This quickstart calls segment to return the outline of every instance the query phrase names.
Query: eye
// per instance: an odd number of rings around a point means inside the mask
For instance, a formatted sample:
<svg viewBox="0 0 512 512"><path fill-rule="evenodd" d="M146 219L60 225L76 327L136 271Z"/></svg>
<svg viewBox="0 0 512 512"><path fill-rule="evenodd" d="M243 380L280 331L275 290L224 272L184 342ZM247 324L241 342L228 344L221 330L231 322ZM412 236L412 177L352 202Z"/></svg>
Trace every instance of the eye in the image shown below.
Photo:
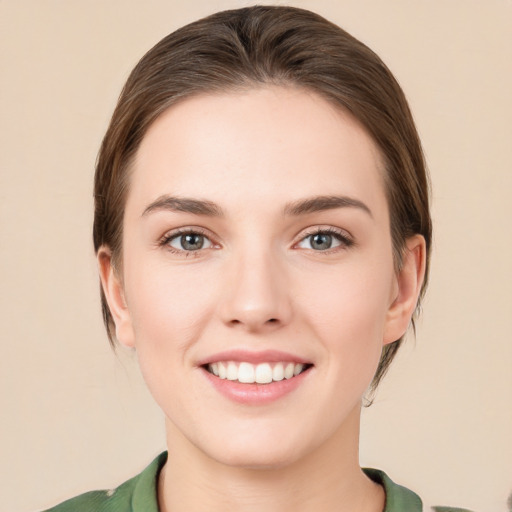
<svg viewBox="0 0 512 512"><path fill-rule="evenodd" d="M212 241L205 235L202 232L192 231L183 231L171 233L163 238L162 244L170 248L176 252L192 252L210 248L213 246Z"/></svg>
<svg viewBox="0 0 512 512"><path fill-rule="evenodd" d="M318 229L313 232L306 235L297 245L300 248L318 251L326 251L340 247L349 247L354 244L353 240L348 237L347 235L332 228L326 229Z"/></svg>

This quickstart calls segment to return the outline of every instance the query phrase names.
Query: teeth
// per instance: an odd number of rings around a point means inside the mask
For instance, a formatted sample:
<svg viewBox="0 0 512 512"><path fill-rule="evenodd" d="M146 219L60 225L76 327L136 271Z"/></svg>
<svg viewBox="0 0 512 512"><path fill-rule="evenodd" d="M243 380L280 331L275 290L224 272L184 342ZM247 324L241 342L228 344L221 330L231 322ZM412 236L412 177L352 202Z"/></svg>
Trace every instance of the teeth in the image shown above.
<svg viewBox="0 0 512 512"><path fill-rule="evenodd" d="M271 367L269 363L264 363L256 366L255 377L256 382L262 384L268 383L272 382L272 378L273 372Z"/></svg>
<svg viewBox="0 0 512 512"><path fill-rule="evenodd" d="M238 370L237 365L233 362L229 362L227 368L227 379L230 380L238 380Z"/></svg>
<svg viewBox="0 0 512 512"><path fill-rule="evenodd" d="M239 362L228 361L226 362L219 362L208 364L208 370L213 374L220 378L243 383L252 383L265 384L291 378L298 375L304 371L304 365L299 363L284 362L272 363L261 363L256 365L246 362Z"/></svg>
<svg viewBox="0 0 512 512"><path fill-rule="evenodd" d="M283 364L278 364L274 366L272 374L272 380L276 381L280 381L284 379L284 369Z"/></svg>
<svg viewBox="0 0 512 512"><path fill-rule="evenodd" d="M246 383L255 383L255 371L254 366L248 363L241 363L238 369L238 378L239 382Z"/></svg>

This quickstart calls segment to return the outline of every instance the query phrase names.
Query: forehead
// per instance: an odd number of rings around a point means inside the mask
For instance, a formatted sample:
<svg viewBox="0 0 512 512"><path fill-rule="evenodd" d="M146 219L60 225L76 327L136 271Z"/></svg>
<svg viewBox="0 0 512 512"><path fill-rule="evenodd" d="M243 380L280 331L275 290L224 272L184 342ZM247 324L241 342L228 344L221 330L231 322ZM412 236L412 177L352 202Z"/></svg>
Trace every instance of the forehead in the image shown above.
<svg viewBox="0 0 512 512"><path fill-rule="evenodd" d="M317 195L341 194L354 196L369 203L382 203L384 196L384 182L380 152L371 138L357 120L347 112L335 107L315 93L291 87L265 87L221 94L205 94L188 98L169 108L149 128L136 155L131 176L128 203L143 206L160 195L170 193L177 196L200 197L234 207L262 201L276 205L302 197Z"/></svg>

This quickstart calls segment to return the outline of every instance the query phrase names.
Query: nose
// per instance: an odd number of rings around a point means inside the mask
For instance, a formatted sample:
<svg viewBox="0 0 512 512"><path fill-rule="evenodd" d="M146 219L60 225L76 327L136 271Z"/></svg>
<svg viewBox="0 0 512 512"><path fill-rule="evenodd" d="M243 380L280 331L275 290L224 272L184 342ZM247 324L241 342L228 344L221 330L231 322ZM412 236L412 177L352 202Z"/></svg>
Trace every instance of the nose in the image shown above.
<svg viewBox="0 0 512 512"><path fill-rule="evenodd" d="M268 252L238 258L230 264L230 270L226 273L227 281L220 307L220 313L222 320L226 325L252 332L267 332L275 330L289 323L292 316L292 305L290 299L290 291L287 285L286 273L275 257Z"/></svg>

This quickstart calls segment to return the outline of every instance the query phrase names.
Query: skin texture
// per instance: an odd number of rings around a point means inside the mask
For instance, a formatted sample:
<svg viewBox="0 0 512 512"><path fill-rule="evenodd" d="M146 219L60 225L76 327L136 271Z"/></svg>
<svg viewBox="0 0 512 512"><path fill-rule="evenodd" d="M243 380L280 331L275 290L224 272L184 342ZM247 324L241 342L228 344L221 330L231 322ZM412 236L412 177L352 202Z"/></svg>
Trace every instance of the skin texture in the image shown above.
<svg viewBox="0 0 512 512"><path fill-rule="evenodd" d="M203 510L206 502L209 510L383 510L384 492L361 473L358 463L360 401L376 370L383 345L399 338L408 329L424 273L424 241L419 235L408 240L401 273L394 270L388 213L379 150L357 121L312 93L292 88L267 87L240 92L192 97L170 108L152 125L141 144L133 166L124 222L122 270L113 271L108 248L101 249L98 255L103 287L116 324L117 340L135 349L148 387L165 414L170 460L161 474L159 492L162 510ZM281 350L313 364L295 390L276 400L263 404L237 403L219 393L200 364L222 351L235 349L256 353L266 350ZM358 201L369 209L352 205L293 215L285 211L298 201L319 196L344 196ZM211 202L224 214L211 216L150 206L165 195ZM185 252L174 230L191 228L206 236L202 250ZM333 229L344 238L327 250L313 249L311 233Z"/></svg>

